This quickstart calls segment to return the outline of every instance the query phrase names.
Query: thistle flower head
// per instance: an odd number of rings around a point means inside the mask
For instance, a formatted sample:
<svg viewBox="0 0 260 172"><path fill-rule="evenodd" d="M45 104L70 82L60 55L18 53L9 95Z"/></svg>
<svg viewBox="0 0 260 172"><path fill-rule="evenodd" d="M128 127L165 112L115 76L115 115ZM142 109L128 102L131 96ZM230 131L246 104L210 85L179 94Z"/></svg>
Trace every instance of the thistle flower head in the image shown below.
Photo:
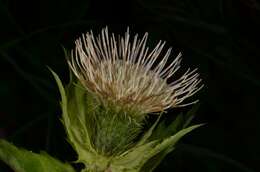
<svg viewBox="0 0 260 172"><path fill-rule="evenodd" d="M148 34L146 32L140 40L136 34L131 41L128 29L124 37L119 36L117 37L113 34L109 34L107 28L102 30L101 34L95 37L92 32L84 34L75 41L76 47L71 52L71 59L68 60L69 65L76 76L88 91L93 93L98 96L100 100L111 103L116 106L124 108L138 111L142 113L146 113L159 112L172 107L177 107L184 106L196 103L198 100L187 103L183 103L185 99L193 95L202 88L197 70L188 70L179 78L169 84L169 78L174 79L173 76L180 67L181 57L181 53L173 60L169 63L169 59L171 52L171 47L163 55L162 53L165 43L161 41L156 45L154 49L150 51L146 45Z"/></svg>

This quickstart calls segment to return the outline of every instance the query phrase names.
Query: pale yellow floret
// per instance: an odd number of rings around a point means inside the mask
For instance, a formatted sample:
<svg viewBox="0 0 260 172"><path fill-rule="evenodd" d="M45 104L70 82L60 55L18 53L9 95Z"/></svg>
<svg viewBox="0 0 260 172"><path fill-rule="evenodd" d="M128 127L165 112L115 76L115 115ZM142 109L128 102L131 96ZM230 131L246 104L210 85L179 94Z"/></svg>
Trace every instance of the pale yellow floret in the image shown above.
<svg viewBox="0 0 260 172"><path fill-rule="evenodd" d="M138 110L144 113L158 112L172 107L185 106L196 103L198 100L187 103L183 103L185 99L193 95L202 88L201 81L196 69L191 71L189 69L182 76L171 83L167 83L168 79L171 78L180 67L181 57L181 52L169 65L168 63L171 52L171 47L163 56L162 52L165 42L160 41L151 52L146 45L148 36L147 32L140 40L136 34L131 43L128 29L123 38L119 36L117 40L114 34L109 35L107 27L95 38L92 32L86 34L75 41L76 47L71 53L71 58L68 62L75 75L77 76L86 89L92 92L105 101L113 102L115 105Z"/></svg>

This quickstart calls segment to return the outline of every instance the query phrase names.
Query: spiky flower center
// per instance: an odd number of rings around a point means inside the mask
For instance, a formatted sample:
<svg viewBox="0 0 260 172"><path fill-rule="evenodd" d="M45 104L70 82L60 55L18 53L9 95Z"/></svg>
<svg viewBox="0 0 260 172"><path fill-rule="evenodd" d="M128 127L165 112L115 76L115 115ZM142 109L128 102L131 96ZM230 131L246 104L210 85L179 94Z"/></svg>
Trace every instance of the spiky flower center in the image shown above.
<svg viewBox="0 0 260 172"><path fill-rule="evenodd" d="M197 87L201 81L198 77L196 70L191 71L189 70L180 78L171 83L167 83L168 79L180 68L181 54L179 54L177 58L167 65L171 50L170 48L162 57L161 52L165 43L159 42L155 48L150 53L146 44L148 34L145 34L142 39L138 39L137 34L134 38L133 42L130 44L130 39L129 31L126 32L125 37L119 37L117 42L113 33L110 38L106 27L96 39L92 33L88 33L76 41L76 49L72 53L72 58L69 62L70 65L75 74L86 88L87 89L97 95L102 101L111 102L115 105L120 107L139 111L142 113L158 112L171 107L182 106L198 102L196 101L186 104L181 103L186 99L196 93L201 87Z"/></svg>

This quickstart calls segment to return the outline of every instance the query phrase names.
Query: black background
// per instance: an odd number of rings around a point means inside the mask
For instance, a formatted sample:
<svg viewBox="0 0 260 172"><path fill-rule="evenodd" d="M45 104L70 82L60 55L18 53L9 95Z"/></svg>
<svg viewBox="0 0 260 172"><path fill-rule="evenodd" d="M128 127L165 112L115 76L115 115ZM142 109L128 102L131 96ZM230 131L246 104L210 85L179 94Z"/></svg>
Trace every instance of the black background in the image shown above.
<svg viewBox="0 0 260 172"><path fill-rule="evenodd" d="M189 67L198 68L205 87L196 97L200 99L201 106L193 123L207 122L207 125L193 132L184 138L177 150L169 155L158 168L157 171L192 172L196 171L205 172L248 172L259 171L260 153L260 114L259 106L260 89L259 68L258 59L260 54L259 49L260 3L255 0L148 0L119 1L109 0L105 1L97 0L40 0L36 1L16 0L0 0L0 67L1 71L0 90L0 137L9 140L17 145L36 152L43 150L62 160L73 161L77 157L64 138L65 134L59 119L60 110L58 101L59 95L56 85L46 66L49 66L60 75L64 82L68 81L68 69L63 52L62 46L68 49L73 48L74 40L83 33L91 29L97 34L102 28L108 26L110 31L123 34L129 25L131 33L143 34L149 32L149 46L154 46L158 40L167 40L167 47L172 46L174 49L172 59L179 51L183 52L183 71ZM11 170L1 162L0 171L7 172ZM176 111L172 110L167 115L172 117Z"/></svg>

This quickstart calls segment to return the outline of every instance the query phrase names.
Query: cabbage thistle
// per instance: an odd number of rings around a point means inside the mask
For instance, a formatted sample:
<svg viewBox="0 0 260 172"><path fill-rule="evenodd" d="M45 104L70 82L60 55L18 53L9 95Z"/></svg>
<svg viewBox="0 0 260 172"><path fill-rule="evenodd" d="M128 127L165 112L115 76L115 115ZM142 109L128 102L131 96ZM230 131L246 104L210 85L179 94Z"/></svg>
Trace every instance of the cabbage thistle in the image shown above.
<svg viewBox="0 0 260 172"><path fill-rule="evenodd" d="M167 109L171 108L187 106L198 102L198 100L192 101L186 100L200 90L202 86L197 69L193 70L188 69L181 77L176 78L174 74L180 69L181 53L174 60L170 61L171 48L163 53L165 42L160 41L152 51L146 45L148 36L147 32L140 40L137 35L131 38L128 29L123 37L109 34L107 27L101 31L101 34L96 37L92 32L84 34L75 41L75 48L69 53L66 52L67 60L71 71L71 76L69 84L64 87L61 81L56 73L52 72L58 85L61 96L62 120L67 134L68 140L78 155L77 163L82 163L85 165L81 172L151 172L156 168L164 157L174 149L179 139L189 132L202 125L195 125L188 127L191 117L194 113L188 113L189 117L180 113L170 125L166 126L164 121L160 122L160 117ZM146 119L150 115L158 115L157 119L149 129L145 129Z"/></svg>
<svg viewBox="0 0 260 172"><path fill-rule="evenodd" d="M133 172L143 171L147 163L155 156L163 152L171 150L180 137L198 126L196 125L182 130L176 134L165 138L152 138L153 130L156 124L154 124L146 134L143 130L143 126L146 116L150 114L160 114L169 108L176 107L185 106L196 103L197 100L192 102L184 103L185 99L193 95L202 88L196 69L192 71L188 70L179 78L168 84L168 79L172 78L176 71L180 68L181 54L167 65L171 52L171 48L162 56L162 52L165 42L160 41L151 52L146 45L148 35L147 33L139 40L137 35L131 40L129 30L126 32L124 37L117 37L113 34L109 35L107 27L102 30L101 34L95 37L92 32L84 34L75 41L75 49L72 50L68 58L68 63L75 76L65 90L56 75L62 97L63 122L67 131L69 140L78 154L78 162L84 163L86 167L85 171L109 171L114 172L129 171Z"/></svg>

